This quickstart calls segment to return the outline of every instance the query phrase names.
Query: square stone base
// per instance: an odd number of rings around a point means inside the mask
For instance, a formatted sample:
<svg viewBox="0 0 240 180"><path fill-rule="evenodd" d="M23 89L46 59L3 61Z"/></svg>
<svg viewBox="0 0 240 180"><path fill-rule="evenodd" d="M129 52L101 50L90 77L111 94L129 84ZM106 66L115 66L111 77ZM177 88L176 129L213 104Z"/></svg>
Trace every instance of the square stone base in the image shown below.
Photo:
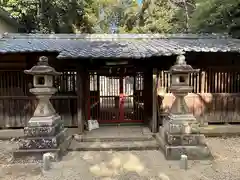
<svg viewBox="0 0 240 180"><path fill-rule="evenodd" d="M171 113L171 115L167 117L167 118L163 120L163 124L164 130L170 133L171 134L182 134L187 133L196 134L200 132L199 125L199 124L195 117L191 115L172 115Z"/></svg>
<svg viewBox="0 0 240 180"><path fill-rule="evenodd" d="M50 136L54 136L64 129L64 124L61 118L58 114L54 114L54 115L46 117L32 117L29 121L27 127L24 128L24 135L27 137L37 137Z"/></svg>
<svg viewBox="0 0 240 180"><path fill-rule="evenodd" d="M56 124L61 123L63 122L61 118L62 117L57 114L54 114L50 116L42 116L44 117L37 116L33 116L29 121L27 125L29 127L39 127L54 126Z"/></svg>
<svg viewBox="0 0 240 180"><path fill-rule="evenodd" d="M36 127L32 126L28 126L24 128L24 135L27 137L36 137L41 136L39 137L46 136L53 136L58 135L56 134L64 129L64 124L62 123L57 123L52 126L42 126Z"/></svg>
<svg viewBox="0 0 240 180"><path fill-rule="evenodd" d="M42 136L32 137L25 137L22 139L20 139L20 142L19 149L54 149L56 148L66 139L67 135L67 129L63 129L63 130L59 132L56 136L46 136L40 137Z"/></svg>
<svg viewBox="0 0 240 180"><path fill-rule="evenodd" d="M68 136L57 148L49 149L18 149L13 151L13 153L14 161L23 160L27 162L30 161L37 161L42 160L44 152L45 153L54 153L55 157L55 161L60 161L65 153L67 153L67 150L70 145L72 141L72 137L70 136Z"/></svg>
<svg viewBox="0 0 240 180"><path fill-rule="evenodd" d="M19 148L13 152L13 154L15 158L24 157L31 157L31 159L42 159L42 156L44 153L51 152L57 155L57 157L61 156L70 144L72 138L68 136L68 130L64 129L64 125L62 120L60 116L57 114L52 114L54 115L44 117L36 116L32 117L28 123L27 127L24 128L24 137L19 140Z"/></svg>
<svg viewBox="0 0 240 180"><path fill-rule="evenodd" d="M187 145L170 145L166 142L163 130L164 129L160 128L160 132L156 134L156 139L158 142L167 160L180 160L182 154L187 155L189 160L200 160L213 159L213 158L209 149L206 144Z"/></svg>
<svg viewBox="0 0 240 180"><path fill-rule="evenodd" d="M206 145L205 142L205 136L202 134L171 134L167 132L166 131L164 135L166 143L170 145L181 145L185 146L194 145Z"/></svg>

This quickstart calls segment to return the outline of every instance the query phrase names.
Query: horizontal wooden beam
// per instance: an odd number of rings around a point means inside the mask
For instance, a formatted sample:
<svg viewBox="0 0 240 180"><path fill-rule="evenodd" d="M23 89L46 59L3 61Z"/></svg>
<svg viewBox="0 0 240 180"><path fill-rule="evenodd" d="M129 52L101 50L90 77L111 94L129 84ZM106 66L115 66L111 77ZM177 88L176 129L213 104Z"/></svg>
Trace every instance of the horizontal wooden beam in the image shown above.
<svg viewBox="0 0 240 180"><path fill-rule="evenodd" d="M0 62L0 67L1 69L8 68L14 68L12 67L17 68L15 67L20 68L25 68L27 64L25 63L27 62Z"/></svg>
<svg viewBox="0 0 240 180"><path fill-rule="evenodd" d="M23 100L28 99L36 99L36 97L34 96L0 96L0 100L9 99ZM60 99L58 100L65 99L77 99L77 96L52 96L51 99L55 100Z"/></svg>

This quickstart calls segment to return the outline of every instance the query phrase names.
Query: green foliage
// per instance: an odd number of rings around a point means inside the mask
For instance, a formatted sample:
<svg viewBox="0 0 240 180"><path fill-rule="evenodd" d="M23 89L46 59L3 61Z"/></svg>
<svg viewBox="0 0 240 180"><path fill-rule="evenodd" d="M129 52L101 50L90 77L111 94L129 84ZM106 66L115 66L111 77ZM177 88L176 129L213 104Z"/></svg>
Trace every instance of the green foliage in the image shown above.
<svg viewBox="0 0 240 180"><path fill-rule="evenodd" d="M238 0L228 0L227 2L224 0L207 0L209 1L202 0L198 0L197 3L196 9L191 18L192 30L195 32L214 32L221 33L225 32L232 33L236 30L234 29L239 29L240 25L239 17L240 13L240 1Z"/></svg>
<svg viewBox="0 0 240 180"><path fill-rule="evenodd" d="M143 0L142 4L138 5L136 0L50 0L1 0L0 7L6 10L22 24L27 28L27 32L60 33L111 33L114 27L116 33L158 33L201 32L213 32L218 33L227 32L237 37L240 37L240 0L211 0Z"/></svg>
<svg viewBox="0 0 240 180"><path fill-rule="evenodd" d="M169 2L165 0L155 0L150 3L147 11L145 11L144 18L144 26L141 27L141 31L147 33L167 33L171 32L173 26L172 21L174 13L174 10Z"/></svg>
<svg viewBox="0 0 240 180"><path fill-rule="evenodd" d="M102 26L106 29L102 28L103 32L107 32L111 33L109 29L116 28L117 33L125 32L129 32L135 24L134 20L136 13L138 9L138 5L136 1L130 0L100 0L99 2L99 6L101 10L102 16L100 19Z"/></svg>
<svg viewBox="0 0 240 180"><path fill-rule="evenodd" d="M130 9L130 12L126 12L128 18L126 22L126 25L125 32L134 33L167 33L171 32L173 26L172 21L174 13L174 10L168 0L144 0L142 4L141 8L138 7L134 9Z"/></svg>
<svg viewBox="0 0 240 180"><path fill-rule="evenodd" d="M187 32L191 31L191 27L190 20L192 17L192 15L196 8L196 5L195 0L181 0L174 2L174 0L171 0L174 6L175 6L173 22L173 27L172 32L176 33Z"/></svg>
<svg viewBox="0 0 240 180"><path fill-rule="evenodd" d="M75 32L86 32L90 33L94 32L93 28L97 21L95 9L95 0L50 0L52 1L44 0L6 0L1 3L1 7L10 12L13 17L17 18L20 23L26 26L28 32L36 31L40 31L46 33L55 32L57 33L62 32L66 33Z"/></svg>

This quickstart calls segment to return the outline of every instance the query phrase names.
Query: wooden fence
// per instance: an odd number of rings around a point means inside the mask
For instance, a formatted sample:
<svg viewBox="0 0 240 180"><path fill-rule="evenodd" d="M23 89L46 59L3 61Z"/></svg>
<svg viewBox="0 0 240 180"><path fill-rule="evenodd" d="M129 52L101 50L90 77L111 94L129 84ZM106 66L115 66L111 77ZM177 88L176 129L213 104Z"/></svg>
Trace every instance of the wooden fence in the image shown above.
<svg viewBox="0 0 240 180"><path fill-rule="evenodd" d="M240 93L240 68L232 68L234 67L229 68L219 69L220 68L209 68L205 70L201 70L197 73L192 73L190 76L189 82L190 84L193 88L193 93ZM166 71L159 71L159 86L165 88L166 88L166 92L169 92L170 82L170 74Z"/></svg>
<svg viewBox="0 0 240 180"><path fill-rule="evenodd" d="M0 128L17 128L24 127L27 123L33 114L37 104L37 99L28 91L32 86L32 81L33 77L27 75L20 71L0 71ZM54 107L64 120L65 126L70 127L77 127L77 96L75 92L76 90L76 72L64 72L61 76L55 79L54 86L59 90L56 94L52 96L51 101Z"/></svg>
<svg viewBox="0 0 240 180"><path fill-rule="evenodd" d="M196 116L201 123L240 123L240 68L234 67L221 69L209 67L208 69L202 69L199 73L191 74L190 83L193 87L193 92L186 97L186 101L190 109ZM29 93L29 90L32 86L32 77L26 75L21 71L0 71L0 128L16 128L25 126L35 110L36 104L36 98ZM71 127L77 126L77 109L76 80L76 71L68 71L63 73L60 77L55 79L55 87L59 90L51 99L52 103L56 110L63 118L66 126ZM168 111L174 99L174 98L169 91L170 83L170 75L164 71L159 71L159 79L158 86L160 90L159 93L163 99L161 106L164 111Z"/></svg>
<svg viewBox="0 0 240 180"><path fill-rule="evenodd" d="M222 69L214 67L212 68L202 70L198 73L191 74L190 77L189 82L193 89L192 93L188 95L185 99L187 104L190 109L201 123L240 123L240 69L231 67ZM158 94L162 97L162 111L168 112L171 107L174 97L169 90L170 84L170 74L165 71L160 71L159 74L158 90Z"/></svg>
<svg viewBox="0 0 240 180"><path fill-rule="evenodd" d="M7 96L3 96L1 97L0 98L0 127L3 128L15 128L24 127L32 116L36 107L37 103L37 99L35 97L25 96L19 96L11 97ZM55 109L61 116L64 120L65 126L70 127L76 127L77 125L77 116L76 118L77 110L77 97L75 96L54 96L50 99Z"/></svg>

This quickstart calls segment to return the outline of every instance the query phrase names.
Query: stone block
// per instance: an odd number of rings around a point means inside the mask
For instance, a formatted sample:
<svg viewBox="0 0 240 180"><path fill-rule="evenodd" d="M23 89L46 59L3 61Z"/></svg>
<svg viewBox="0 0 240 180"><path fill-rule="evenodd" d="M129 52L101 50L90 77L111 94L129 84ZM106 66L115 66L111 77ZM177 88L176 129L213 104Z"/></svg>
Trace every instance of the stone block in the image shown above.
<svg viewBox="0 0 240 180"><path fill-rule="evenodd" d="M33 137L38 136L42 137L49 136L54 136L58 134L58 133L64 129L64 124L59 122L60 123L57 123L52 126L41 126L37 127L29 126L24 128L24 135L27 137Z"/></svg>
<svg viewBox="0 0 240 180"><path fill-rule="evenodd" d="M20 145L19 149L47 149L56 148L66 139L67 133L67 129L65 129L59 133L55 136L45 137L28 137L20 140Z"/></svg>
<svg viewBox="0 0 240 180"><path fill-rule="evenodd" d="M194 134L200 133L200 124L198 123L192 123L191 126L191 132Z"/></svg>
<svg viewBox="0 0 240 180"><path fill-rule="evenodd" d="M35 161L36 160L41 161L44 153L53 153L57 156L56 157L55 161L60 161L62 157L67 151L68 148L72 141L72 137L70 136L66 138L64 142L60 144L57 148L53 149L18 149L13 151L13 154L14 160L24 160L28 162L30 158L30 163L32 159L34 163Z"/></svg>
<svg viewBox="0 0 240 180"><path fill-rule="evenodd" d="M182 137L179 135L174 135L170 134L167 132L165 132L165 135L164 135L166 143L167 143L171 145L181 145Z"/></svg>
<svg viewBox="0 0 240 180"><path fill-rule="evenodd" d="M169 160L180 160L182 154L183 156L183 154L187 155L189 160L200 160L211 159L213 158L209 149L207 146L172 146L166 145L164 149L166 159Z"/></svg>
<svg viewBox="0 0 240 180"><path fill-rule="evenodd" d="M58 114L56 114L54 115L45 117L41 117L39 116L35 117L35 116L30 119L27 126L30 127L39 127L54 126L54 125L59 123L63 123L62 119L61 118Z"/></svg>
<svg viewBox="0 0 240 180"><path fill-rule="evenodd" d="M176 123L189 122L197 122L196 118L191 114L170 114L168 117L169 120L172 121L176 121Z"/></svg>
<svg viewBox="0 0 240 180"><path fill-rule="evenodd" d="M185 146L192 145L205 145L205 140L204 142L205 138L204 135L196 134L192 134L188 135L182 135L182 140L181 138L182 142L181 140L181 145L187 145Z"/></svg>
<svg viewBox="0 0 240 180"><path fill-rule="evenodd" d="M188 134L192 133L195 134L199 133L200 129L199 127L199 123L195 121L191 122L184 121L180 121L170 120L165 122L164 127L165 131L170 133L173 134Z"/></svg>
<svg viewBox="0 0 240 180"><path fill-rule="evenodd" d="M205 145L205 136L200 134L172 134L166 133L165 136L165 141L170 145L187 145L185 146L194 145Z"/></svg>
<svg viewBox="0 0 240 180"><path fill-rule="evenodd" d="M163 132L164 128L163 130L162 128L160 132L156 134L156 139L162 150L167 160L180 160L182 154L189 156L188 157L188 159L192 160L196 160L213 159L213 158L209 149L206 144L202 145L201 144L195 145L171 145L165 140L166 138L166 133Z"/></svg>

